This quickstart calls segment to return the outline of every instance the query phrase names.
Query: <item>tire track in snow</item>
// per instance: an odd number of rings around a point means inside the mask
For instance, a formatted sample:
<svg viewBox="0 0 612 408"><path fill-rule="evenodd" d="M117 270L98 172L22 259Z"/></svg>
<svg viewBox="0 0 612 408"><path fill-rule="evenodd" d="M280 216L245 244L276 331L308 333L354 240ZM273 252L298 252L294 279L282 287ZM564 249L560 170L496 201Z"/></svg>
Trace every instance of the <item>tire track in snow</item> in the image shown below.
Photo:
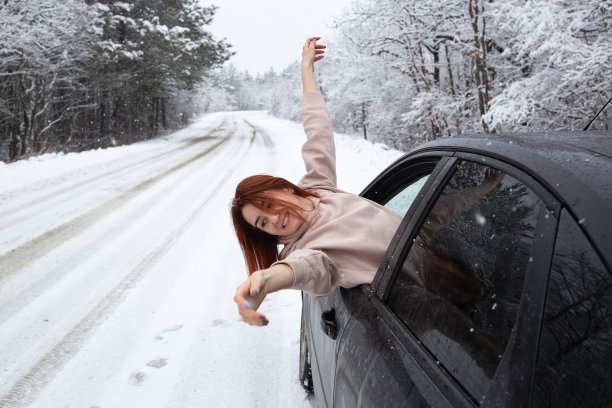
<svg viewBox="0 0 612 408"><path fill-rule="evenodd" d="M120 208L125 202L134 198L157 182L197 160L204 157L227 141L235 133L235 129L225 137L213 145L156 176L150 178L74 219L63 224L0 256L0 280L21 269L33 261L43 256L66 240L78 234L111 212Z"/></svg>
<svg viewBox="0 0 612 408"><path fill-rule="evenodd" d="M263 143L264 147L269 148L274 148L275 146L274 142L273 141L270 137L263 129L259 128L251 123L245 119L244 118L244 122L252 129L253 134L251 139L251 143L253 143L256 139L257 135L259 135Z"/></svg>
<svg viewBox="0 0 612 408"><path fill-rule="evenodd" d="M85 179L66 186L58 190L34 198L26 202L22 203L16 208L10 208L0 212L0 220L3 220L2 228L8 228L22 221L28 217L30 213L35 212L36 206L43 205L46 207L49 200L66 195L64 199L55 204L58 205L71 199L70 193L74 193L74 189L86 186L98 182L107 178L116 178L133 171L142 168L161 159L182 151L198 143L211 139L213 134L221 129L225 126L225 118L222 123L216 127L206 135L201 137L186 139L181 146L148 157L122 166L118 168ZM6 195L12 192L7 192L0 197Z"/></svg>
<svg viewBox="0 0 612 408"><path fill-rule="evenodd" d="M51 287L67 275L66 271L70 271L76 268L92 256L92 252L104 252L106 243L101 243L97 238L94 242L86 233L86 238L79 239L79 247L88 249L75 251L65 256L60 257L61 261L46 268L44 273L38 273L34 276L30 276L27 284L22 284L16 288L7 289L3 284L7 281L0 280L0 327L12 318L22 309L35 299L43 295L47 289ZM115 237L120 235L125 229L130 220L142 217L155 209L170 192L166 190L157 189L156 195L149 198L149 202L157 203L153 206L147 206L143 208L132 208L129 213L121 210L122 219L117 221L104 231L103 235L107 237ZM215 156L201 168L205 168L213 163L218 163ZM234 144L225 144L225 149L231 149ZM220 150L218 155L224 157L228 154ZM215 172L215 167L211 167L210 171ZM189 168L186 172L192 172Z"/></svg>
<svg viewBox="0 0 612 408"><path fill-rule="evenodd" d="M54 348L45 354L28 373L22 376L13 386L10 391L0 399L0 407L24 407L34 402L37 395L53 378L69 359L79 351L80 347L110 316L128 294L129 289L135 287L175 244L185 231L204 211L218 189L238 167L251 148L251 143L243 154L232 158L232 164L226 172L217 176L218 182L212 187L211 192L193 212L158 245L148 253L140 263L95 306L90 310L88 314L75 325L72 330L63 337ZM206 150L209 152L235 134L236 129L216 145ZM148 180L140 184L151 185ZM181 168L187 163L180 163ZM173 167L167 172L175 171ZM195 157L188 162L196 161Z"/></svg>

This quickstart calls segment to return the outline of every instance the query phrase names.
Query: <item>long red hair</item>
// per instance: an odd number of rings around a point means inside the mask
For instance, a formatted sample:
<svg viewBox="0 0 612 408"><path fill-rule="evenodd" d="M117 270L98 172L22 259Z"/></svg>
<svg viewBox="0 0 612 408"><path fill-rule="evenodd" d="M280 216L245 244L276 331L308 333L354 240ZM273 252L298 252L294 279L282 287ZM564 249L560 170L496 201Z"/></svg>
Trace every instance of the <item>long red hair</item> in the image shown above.
<svg viewBox="0 0 612 408"><path fill-rule="evenodd" d="M274 195L274 190L289 190L301 197L318 197L318 194L304 190L283 178L266 175L256 175L245 178L237 186L231 209L231 214L235 232L244 255L249 275L258 270L268 268L278 260L278 237L266 233L248 224L243 218L241 210L246 204L250 204L260 209L264 209L263 202L270 203L274 206L281 206L287 209L294 216L306 221L300 214L301 208L295 204L284 200L278 195ZM284 210L276 210L272 208L265 208L265 212L280 213Z"/></svg>

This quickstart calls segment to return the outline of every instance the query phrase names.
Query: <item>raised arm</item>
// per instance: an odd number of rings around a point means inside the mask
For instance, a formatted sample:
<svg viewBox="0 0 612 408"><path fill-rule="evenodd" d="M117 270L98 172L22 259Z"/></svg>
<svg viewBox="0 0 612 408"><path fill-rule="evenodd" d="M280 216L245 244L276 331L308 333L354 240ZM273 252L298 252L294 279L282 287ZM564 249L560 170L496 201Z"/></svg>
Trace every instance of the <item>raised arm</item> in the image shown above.
<svg viewBox="0 0 612 408"><path fill-rule="evenodd" d="M302 155L307 172L298 184L301 188L312 189L320 188L324 189L336 188L336 168L335 145L330 119L323 97L318 90L314 77L314 63L323 58L325 46L316 44L319 37L312 37L307 40L303 47L302 73L304 94L303 98L301 116L304 129L307 139L302 148Z"/></svg>
<svg viewBox="0 0 612 408"><path fill-rule="evenodd" d="M314 76L314 63L325 57L323 55L325 47L327 46L316 44L316 41L320 39L320 37L310 37L303 46L302 55L302 69L303 91L305 93L318 90Z"/></svg>

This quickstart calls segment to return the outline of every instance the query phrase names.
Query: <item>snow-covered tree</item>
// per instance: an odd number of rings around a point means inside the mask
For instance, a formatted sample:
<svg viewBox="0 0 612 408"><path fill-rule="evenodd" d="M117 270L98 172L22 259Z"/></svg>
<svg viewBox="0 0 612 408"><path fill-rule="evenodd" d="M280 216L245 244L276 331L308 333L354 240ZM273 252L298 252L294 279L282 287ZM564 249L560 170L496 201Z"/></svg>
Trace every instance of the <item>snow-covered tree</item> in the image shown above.
<svg viewBox="0 0 612 408"><path fill-rule="evenodd" d="M612 5L609 1L589 0L578 2L559 0L514 0L500 4L493 19L496 40L504 49L502 55L508 63L499 67L499 72L503 77L502 91L491 100L491 108L485 117L490 126L500 130L526 130L582 129L612 95ZM609 130L612 125L612 108L608 107L592 126Z"/></svg>
<svg viewBox="0 0 612 408"><path fill-rule="evenodd" d="M9 159L55 148L70 138L74 116L79 114L87 104L83 95L83 81L86 77L86 65L91 56L91 37L93 33L89 23L95 14L94 10L80 0L67 0L63 2L48 0L31 0L27 1L11 1L0 3L0 24L2 31L0 38L0 144L7 152ZM62 128L61 136L53 132L54 128Z"/></svg>
<svg viewBox="0 0 612 408"><path fill-rule="evenodd" d="M118 1L68 0L60 2L49 0L21 0L0 2L0 125L0 150L4 159L11 160L50 150L83 149L133 141L156 134L159 128L165 128L174 123L183 123L188 109L184 104L195 102L188 95L200 84L209 70L227 60L230 55L227 43L214 39L207 29L213 17L215 8L201 6L199 0L132 0Z"/></svg>
<svg viewBox="0 0 612 408"><path fill-rule="evenodd" d="M397 137L402 138L397 142L406 146L418 140L426 140L467 131L487 131L487 125L479 120L487 111L493 74L487 60L487 54L491 47L487 37L484 2L476 0L454 0L425 2L390 0L375 1L363 0L354 2L351 10L340 19L339 26L344 36L350 39L356 46L356 53L365 56L375 57L373 63L381 64L402 74L394 79L396 84L389 89L402 89L404 98L395 99L403 106L396 106L404 124L404 134L388 129Z"/></svg>
<svg viewBox="0 0 612 408"><path fill-rule="evenodd" d="M122 134L127 136L140 133L155 134L157 130L168 126L169 102L179 90L189 90L204 79L206 72L229 57L226 44L222 41L215 41L205 28L212 20L215 8L202 6L197 0L182 0L162 1L139 0L121 1L106 0L95 3L100 15L96 23L101 28L102 38L97 47L99 59L99 107L98 114L102 136Z"/></svg>

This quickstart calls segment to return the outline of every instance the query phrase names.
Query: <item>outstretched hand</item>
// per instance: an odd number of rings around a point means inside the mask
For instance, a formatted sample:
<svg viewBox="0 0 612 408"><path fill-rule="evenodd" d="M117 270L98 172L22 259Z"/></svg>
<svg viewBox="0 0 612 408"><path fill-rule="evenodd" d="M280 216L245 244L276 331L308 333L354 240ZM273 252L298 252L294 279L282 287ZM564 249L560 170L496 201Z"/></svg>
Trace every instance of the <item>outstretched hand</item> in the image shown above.
<svg viewBox="0 0 612 408"><path fill-rule="evenodd" d="M323 56L326 46L321 44L315 43L322 37L309 37L306 41L303 47L302 52L302 64L306 66L313 67L315 62L320 60L325 57Z"/></svg>
<svg viewBox="0 0 612 408"><path fill-rule="evenodd" d="M256 271L243 283L237 288L234 300L237 304L239 313L242 317L243 321L251 325L264 326L269 323L266 317L262 313L256 312L266 296L265 282L262 271Z"/></svg>
<svg viewBox="0 0 612 408"><path fill-rule="evenodd" d="M249 324L259 326L264 326L268 324L267 318L257 310L267 295L276 291L292 287L295 280L295 276L293 271L289 265L282 263L273 265L269 268L253 272L246 281L237 288L234 300L237 304L239 313L244 321Z"/></svg>

